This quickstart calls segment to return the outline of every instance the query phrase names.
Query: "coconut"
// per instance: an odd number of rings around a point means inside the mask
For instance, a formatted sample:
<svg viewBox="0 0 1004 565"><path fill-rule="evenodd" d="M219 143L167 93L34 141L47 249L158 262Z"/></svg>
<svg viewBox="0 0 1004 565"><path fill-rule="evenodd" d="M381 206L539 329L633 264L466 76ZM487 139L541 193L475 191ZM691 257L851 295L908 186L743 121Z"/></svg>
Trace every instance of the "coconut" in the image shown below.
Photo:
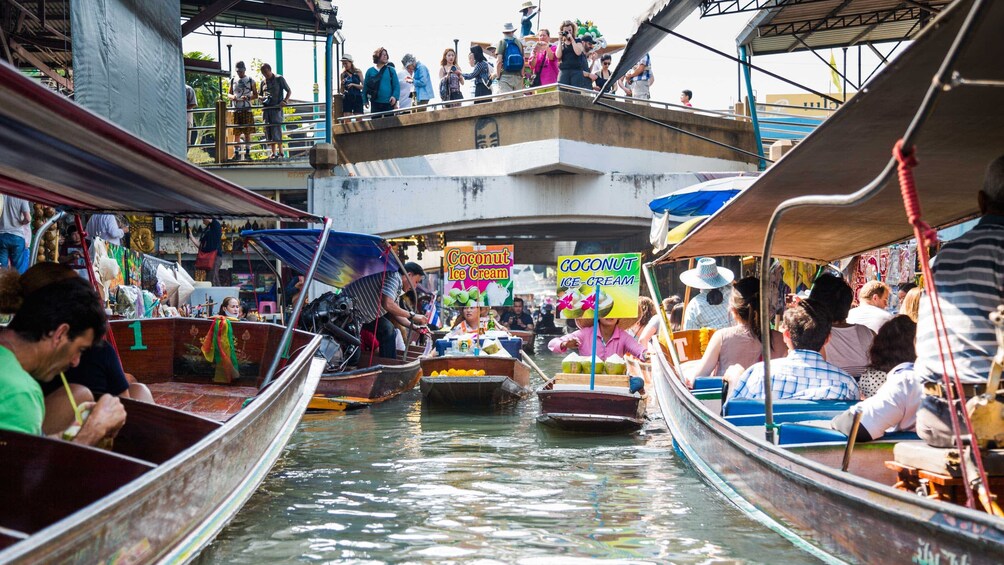
<svg viewBox="0 0 1004 565"><path fill-rule="evenodd" d="M580 356L575 353L571 353L562 360L562 372L576 374L581 372Z"/></svg>
<svg viewBox="0 0 1004 565"><path fill-rule="evenodd" d="M625 360L620 356L616 354L610 356L605 360L604 365L605 373L613 375L621 375L626 374L627 366Z"/></svg>
<svg viewBox="0 0 1004 565"><path fill-rule="evenodd" d="M583 373L587 373L587 374L592 372L592 355L588 356L580 356L580 363ZM602 373L603 369L603 363L601 359L597 358L596 369L598 373Z"/></svg>

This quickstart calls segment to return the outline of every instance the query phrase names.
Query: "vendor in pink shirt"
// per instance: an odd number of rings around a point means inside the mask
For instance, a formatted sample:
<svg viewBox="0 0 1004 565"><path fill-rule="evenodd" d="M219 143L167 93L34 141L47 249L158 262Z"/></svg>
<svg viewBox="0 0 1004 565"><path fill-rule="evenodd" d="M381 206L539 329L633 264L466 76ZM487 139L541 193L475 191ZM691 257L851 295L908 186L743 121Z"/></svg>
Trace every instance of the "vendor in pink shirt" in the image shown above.
<svg viewBox="0 0 1004 565"><path fill-rule="evenodd" d="M626 354L630 354L640 359L648 360L648 351L629 334L619 328L617 319L611 318L600 318L599 323L599 337L597 341L597 359L605 359L615 354L622 357ZM549 349L556 353L563 353L573 350L577 350L579 355L586 356L592 356L593 332L593 321L589 319L577 319L578 330L567 335L554 338L548 344Z"/></svg>

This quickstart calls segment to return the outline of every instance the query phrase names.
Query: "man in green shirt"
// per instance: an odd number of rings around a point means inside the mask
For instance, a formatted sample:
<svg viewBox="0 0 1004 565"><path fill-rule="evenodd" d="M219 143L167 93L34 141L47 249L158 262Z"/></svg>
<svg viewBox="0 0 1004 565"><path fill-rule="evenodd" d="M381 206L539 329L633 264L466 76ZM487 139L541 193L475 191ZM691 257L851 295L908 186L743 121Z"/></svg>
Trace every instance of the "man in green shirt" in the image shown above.
<svg viewBox="0 0 1004 565"><path fill-rule="evenodd" d="M18 293L17 299L2 301L4 305L21 303L14 309L14 318L0 334L0 428L31 434L41 434L43 429L58 432L72 424L74 416L66 395L59 396L49 403L48 414L39 382L48 382L66 369L79 363L81 353L104 335L107 320L99 298L92 288L69 267L55 263L39 263L19 277L14 273L5 273L3 277L17 277L16 283L0 279L0 287L8 293ZM117 397L105 395L100 402L80 404L80 409L90 409L90 415L73 441L94 446L103 439L114 437L125 421L125 411Z"/></svg>

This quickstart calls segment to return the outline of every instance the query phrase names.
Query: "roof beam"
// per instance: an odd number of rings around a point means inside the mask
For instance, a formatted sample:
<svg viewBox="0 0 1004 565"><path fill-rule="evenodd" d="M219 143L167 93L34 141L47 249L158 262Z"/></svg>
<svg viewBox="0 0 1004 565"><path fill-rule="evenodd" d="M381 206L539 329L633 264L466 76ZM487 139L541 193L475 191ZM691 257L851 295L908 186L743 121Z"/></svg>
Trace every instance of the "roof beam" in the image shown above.
<svg viewBox="0 0 1004 565"><path fill-rule="evenodd" d="M48 77L68 91L74 91L73 81L69 78L61 75L49 66L34 54L28 51L18 43L11 41L10 43L14 54L24 61L32 65Z"/></svg>
<svg viewBox="0 0 1004 565"><path fill-rule="evenodd" d="M220 14L238 4L240 0L219 0L203 9L197 14L185 22L181 27L182 37L184 37L215 18Z"/></svg>
<svg viewBox="0 0 1004 565"><path fill-rule="evenodd" d="M11 5L18 9L24 15L39 23L42 27L62 40L69 41L69 37L58 30L43 19L41 19L33 12L21 4L16 0L5 0Z"/></svg>
<svg viewBox="0 0 1004 565"><path fill-rule="evenodd" d="M706 17L757 11L803 4L817 3L826 0L704 0L700 8L701 17Z"/></svg>
<svg viewBox="0 0 1004 565"><path fill-rule="evenodd" d="M922 10L918 8L903 8L829 17L820 20L807 20L763 25L759 27L760 37L768 37L809 33L815 31L824 31L856 27L869 26L879 23L914 20L920 18Z"/></svg>

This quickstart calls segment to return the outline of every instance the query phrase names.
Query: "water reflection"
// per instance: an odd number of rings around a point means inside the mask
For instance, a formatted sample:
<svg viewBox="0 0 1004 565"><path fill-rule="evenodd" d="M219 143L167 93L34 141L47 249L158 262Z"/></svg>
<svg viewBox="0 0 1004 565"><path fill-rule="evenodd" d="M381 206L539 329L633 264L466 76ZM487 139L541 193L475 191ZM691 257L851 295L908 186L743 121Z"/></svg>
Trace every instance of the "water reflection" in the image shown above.
<svg viewBox="0 0 1004 565"><path fill-rule="evenodd" d="M306 415L281 462L241 513L200 558L199 563L326 562L381 563L385 562L572 563L599 558L624 563L720 563L740 561L800 563L813 561L771 532L748 519L704 483L677 458L654 405L650 415L656 418L641 432L631 435L589 436L555 432L536 425L537 403L535 397L501 413L458 412L422 409L418 391L360 412ZM560 367L560 358L544 352L537 359L546 372Z"/></svg>

